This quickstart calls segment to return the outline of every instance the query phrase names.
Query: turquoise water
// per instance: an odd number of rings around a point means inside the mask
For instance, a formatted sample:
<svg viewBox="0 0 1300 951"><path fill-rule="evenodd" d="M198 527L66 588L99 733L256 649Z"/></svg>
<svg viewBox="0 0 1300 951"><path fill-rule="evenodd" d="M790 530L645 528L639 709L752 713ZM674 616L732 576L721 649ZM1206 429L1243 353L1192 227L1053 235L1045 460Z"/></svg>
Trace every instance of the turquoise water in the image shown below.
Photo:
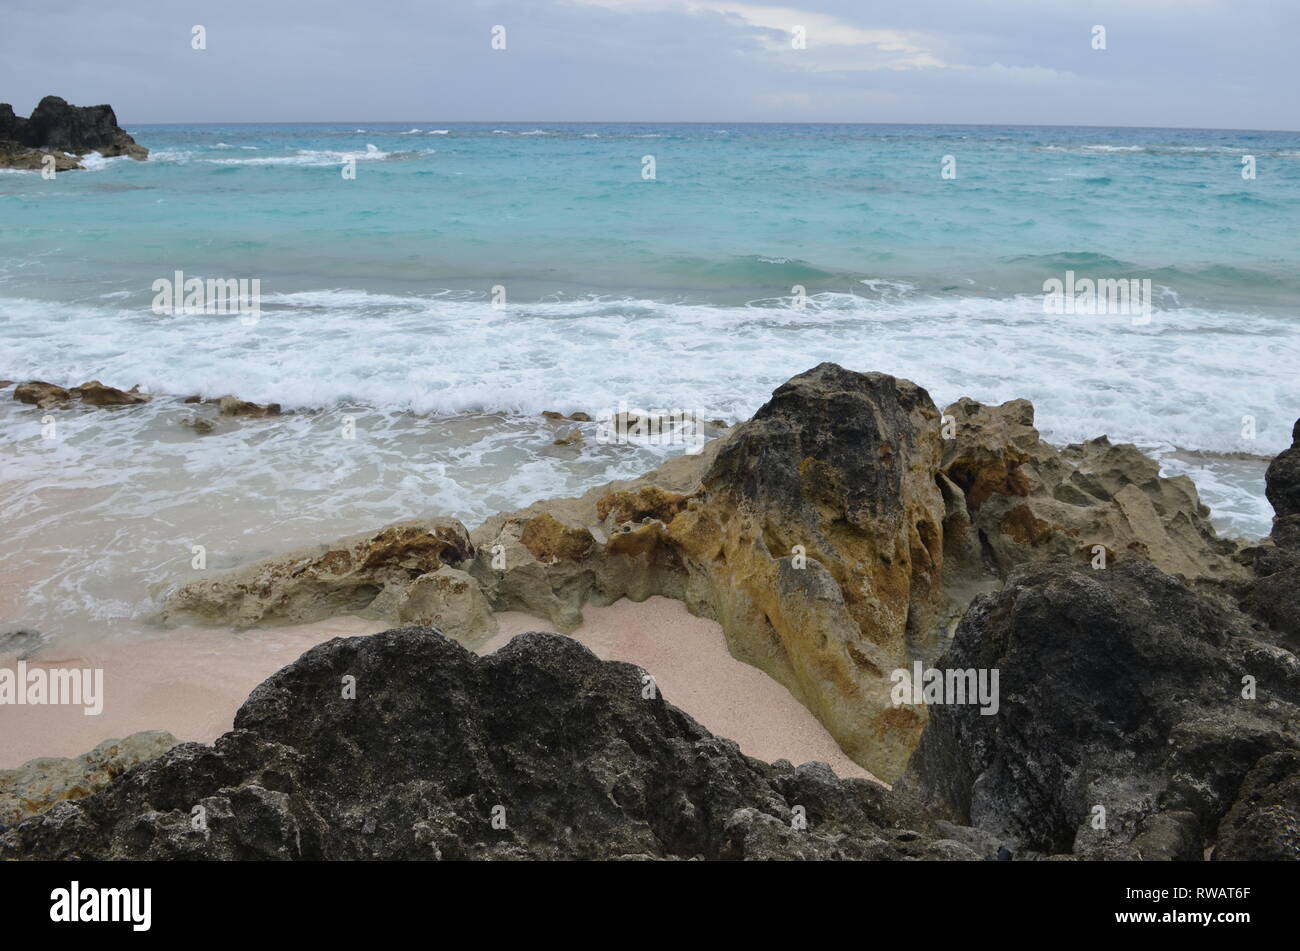
<svg viewBox="0 0 1300 951"><path fill-rule="evenodd" d="M154 155L147 165L117 162L98 174L42 182L36 175L3 176L6 229L0 239L0 265L12 291L68 298L101 285L115 289L183 267L206 274L253 274L280 291L358 286L371 291L479 290L498 282L529 297L552 293L626 295L676 301L682 294L729 305L788 293L795 282L815 292L862 293L862 279L904 281L919 293L991 295L1032 292L1067 268L1113 277L1144 276L1167 286L1182 304L1285 312L1300 296L1300 134L1136 129L799 125L361 125L133 127ZM1258 179L1241 179L1241 155L1257 156ZM338 174L346 156L359 159L354 182ZM945 154L956 159L956 180L939 176ZM655 157L656 180L642 179L642 157Z"/></svg>
<svg viewBox="0 0 1300 951"><path fill-rule="evenodd" d="M74 613L90 628L137 611L142 592L187 578L191 543L203 538L216 567L416 514L449 514L473 523L498 510L636 474L682 448L606 446L589 437L582 448L558 449L540 411L685 410L707 418L746 419L783 380L824 360L908 377L926 387L941 407L965 394L987 402L1031 398L1042 433L1058 444L1103 435L1140 444L1172 472L1190 473L1223 529L1257 537L1270 527L1259 461L1287 446L1300 398L1300 134L1136 129L801 125L354 124L130 127L151 160L90 159L91 169L44 181L37 173L0 173L0 378L138 385L158 398L129 412L63 411L59 440L42 439L38 410L0 403L0 507L12 544L0 567L24 584L12 622L65 625ZM179 270L189 277L260 280L262 319L251 326L234 315L152 313L153 283ZM1078 277L1150 279L1152 318L1045 314L1043 281ZM179 421L196 410L176 397L230 393L314 412L234 425L200 437ZM1256 156L1258 178L1242 179L1241 155ZM339 439L344 416L356 421L357 439ZM642 178L644 156L654 157L655 179ZM957 178L940 177L950 154ZM340 173L355 158L355 181Z"/></svg>

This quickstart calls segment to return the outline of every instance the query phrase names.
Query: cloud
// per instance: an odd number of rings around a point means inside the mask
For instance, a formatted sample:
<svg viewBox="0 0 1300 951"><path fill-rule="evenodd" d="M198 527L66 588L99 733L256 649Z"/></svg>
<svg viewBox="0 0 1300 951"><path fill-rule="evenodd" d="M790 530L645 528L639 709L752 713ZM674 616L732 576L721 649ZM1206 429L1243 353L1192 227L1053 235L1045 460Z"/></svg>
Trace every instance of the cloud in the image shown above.
<svg viewBox="0 0 1300 951"><path fill-rule="evenodd" d="M789 60L791 65L818 71L891 69L898 70L948 67L925 44L921 36L890 29L872 29L852 25L832 15L789 7L770 6L724 0L569 0L574 4L630 13L652 13L675 12L698 16L721 16L750 31L762 47L771 52L791 52L795 27L803 27L808 48L799 50L800 56Z"/></svg>

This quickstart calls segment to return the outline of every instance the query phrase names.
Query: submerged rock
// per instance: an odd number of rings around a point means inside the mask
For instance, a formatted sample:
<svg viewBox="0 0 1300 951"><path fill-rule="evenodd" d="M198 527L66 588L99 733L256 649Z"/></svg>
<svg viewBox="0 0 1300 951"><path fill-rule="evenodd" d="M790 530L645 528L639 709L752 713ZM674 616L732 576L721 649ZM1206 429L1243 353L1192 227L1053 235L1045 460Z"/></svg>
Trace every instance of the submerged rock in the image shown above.
<svg viewBox="0 0 1300 951"><path fill-rule="evenodd" d="M218 402L220 415L227 416L265 417L281 415L281 406L277 403L270 403L264 405L242 400L232 395L221 396Z"/></svg>
<svg viewBox="0 0 1300 951"><path fill-rule="evenodd" d="M180 741L165 731L144 731L119 739L106 740L87 753L75 758L40 758L31 760L16 769L0 770L0 827L10 825L49 808L58 802L85 797L102 788L133 766L159 756Z"/></svg>
<svg viewBox="0 0 1300 951"><path fill-rule="evenodd" d="M493 655L479 658L431 628L406 628L368 637L337 639L318 646L256 688L236 716L235 729L211 747L187 742L127 773L94 795L57 806L0 834L0 858L164 859L805 858L831 859L982 858L977 848L934 834L924 818L887 790L866 780L839 779L825 764L771 765L749 758L655 694L647 694L640 668L601 660L575 641L554 634L524 634Z"/></svg>
<svg viewBox="0 0 1300 951"><path fill-rule="evenodd" d="M211 433L215 427L212 421L201 417L185 417L180 420L181 425L194 429L199 435Z"/></svg>
<svg viewBox="0 0 1300 951"><path fill-rule="evenodd" d="M1234 609L1209 599L1139 558L1098 571L1063 559L1015 570L1003 591L977 599L960 624L950 649L935 662L938 669L1000 670L1000 709L985 716L975 704L931 705L929 723L901 786L922 796L942 815L994 835L1019 851L1074 854L1086 858L1199 859L1243 791L1244 779L1270 754L1300 751L1300 663L1293 654L1254 638L1248 622ZM1290 796L1272 788L1283 781L1272 766L1262 796ZM1276 822L1264 838L1286 837ZM1235 857L1250 857L1238 844Z"/></svg>

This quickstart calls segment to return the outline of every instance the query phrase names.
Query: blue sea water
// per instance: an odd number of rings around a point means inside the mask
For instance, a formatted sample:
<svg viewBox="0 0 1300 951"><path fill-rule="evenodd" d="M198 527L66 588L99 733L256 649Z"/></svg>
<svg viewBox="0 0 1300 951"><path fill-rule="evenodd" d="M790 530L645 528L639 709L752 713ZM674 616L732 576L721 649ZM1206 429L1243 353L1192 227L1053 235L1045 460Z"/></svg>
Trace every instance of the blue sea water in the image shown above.
<svg viewBox="0 0 1300 951"><path fill-rule="evenodd" d="M560 400L605 404L615 393L651 403L712 407L719 416L750 412L776 382L822 359L910 375L942 397L1048 397L1044 426L1068 439L1093 435L1098 426L1119 438L1148 438L1194 449L1272 452L1280 448L1298 409L1295 328L1300 295L1300 134L1136 129L838 125L346 124L144 127L130 130L153 152L150 161L98 160L96 170L46 181L31 172L0 176L0 297L12 302L0 312L1 372L9 377L107 375L171 392L244 384L248 396L304 406L345 398L438 411L532 411ZM222 317L160 318L149 312L152 282L179 270L189 276L258 278L271 316L256 334L238 335ZM1044 317L1042 283L1071 269L1080 277L1151 278L1158 315L1149 328L1106 317ZM1256 415L1256 442L1239 439L1240 416ZM1257 179L1243 180L1241 155L1256 156ZM117 340L87 348L78 328ZM804 287L813 307L795 309L794 286ZM499 284L509 307L484 308ZM943 156L955 159L956 179L941 178ZM340 174L347 158L357 159L355 181ZM1067 385L1072 409L1047 388ZM646 156L654 157L654 180L642 176ZM669 365L644 351L668 350Z"/></svg>
<svg viewBox="0 0 1300 951"><path fill-rule="evenodd" d="M7 403L0 428L0 483L13 488L25 479L86 491L125 466L133 473L75 514L85 521L147 516L178 477L241 526L245 554L275 550L291 523L313 538L432 510L466 518L643 470L656 458L588 444L573 461L531 422L542 409L606 415L618 406L688 409L709 418L746 419L784 379L825 360L911 378L937 401L1032 399L1043 434L1059 444L1105 434L1152 450L1170 472L1189 472L1225 527L1244 535L1268 532L1261 466L1215 455L1268 456L1287 446L1300 402L1300 133L1168 129L849 125L356 123L324 125L127 126L151 159L88 159L89 170L46 180L34 172L0 173L0 378L137 385L160 398L134 416L69 416L65 441L36 443L36 421ZM153 313L153 282L179 271L188 277L260 280L263 314L254 326L233 315ZM1042 284L1071 272L1086 278L1151 280L1154 314L1142 324L1125 315L1045 314ZM170 395L228 393L321 413L199 437L178 428ZM23 491L2 512L31 547L73 516L38 516L49 498ZM65 596L98 570L90 557L66 561L44 585L48 596ZM359 443L310 442L310 426L332 433L342 412L362 415ZM409 428L411 414L436 421L491 416L493 426ZM180 514L134 532L160 551ZM116 583L150 560L136 552L102 575ZM1242 178L1245 155L1255 156L1256 178ZM945 155L954 159L956 178L942 177Z"/></svg>

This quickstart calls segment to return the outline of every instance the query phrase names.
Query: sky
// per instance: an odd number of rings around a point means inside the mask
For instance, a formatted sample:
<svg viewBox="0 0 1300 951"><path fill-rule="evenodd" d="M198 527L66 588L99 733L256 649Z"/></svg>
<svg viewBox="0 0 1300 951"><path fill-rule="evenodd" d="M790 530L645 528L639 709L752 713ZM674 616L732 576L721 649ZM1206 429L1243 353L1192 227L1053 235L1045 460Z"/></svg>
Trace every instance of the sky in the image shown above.
<svg viewBox="0 0 1300 951"><path fill-rule="evenodd" d="M0 0L0 97L25 116L42 96L53 93L79 105L108 102L124 125L171 122L420 121L874 122L1145 126L1300 130L1299 0L823 0L423 0L60 0L60 4ZM203 27L206 49L194 49L194 27ZM1097 49L1097 27L1104 28L1105 49Z"/></svg>

